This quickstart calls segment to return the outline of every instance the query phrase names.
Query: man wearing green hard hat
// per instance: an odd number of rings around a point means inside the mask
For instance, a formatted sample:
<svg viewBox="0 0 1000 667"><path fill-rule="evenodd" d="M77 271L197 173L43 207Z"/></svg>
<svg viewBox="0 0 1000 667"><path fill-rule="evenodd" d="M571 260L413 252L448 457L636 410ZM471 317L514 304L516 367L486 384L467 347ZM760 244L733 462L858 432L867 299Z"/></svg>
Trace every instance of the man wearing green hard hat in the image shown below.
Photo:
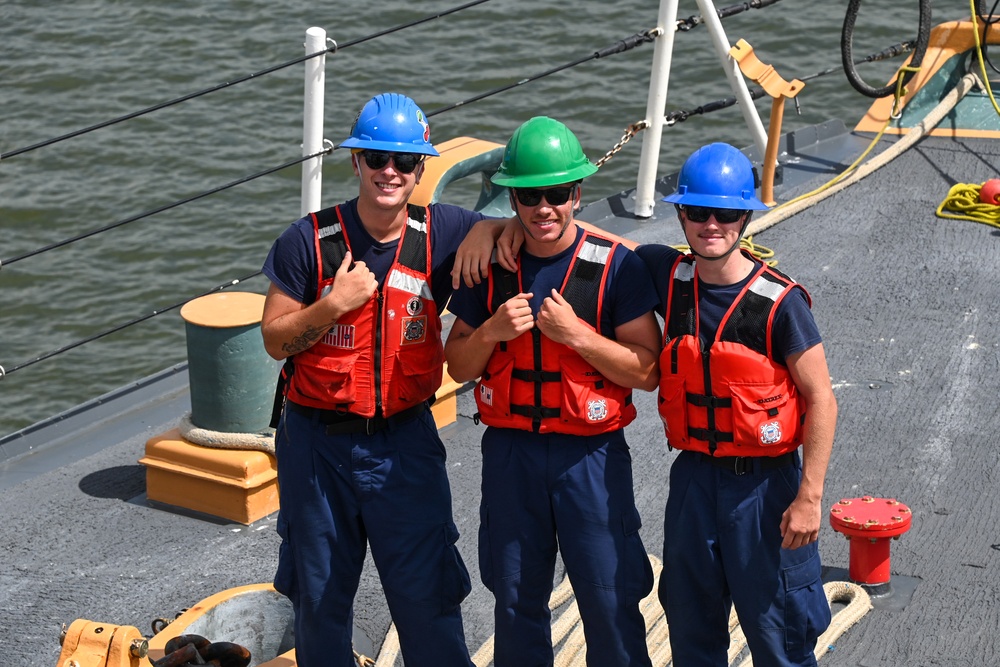
<svg viewBox="0 0 1000 667"><path fill-rule="evenodd" d="M491 181L510 189L510 202L525 236L515 272L492 263L487 281L457 290L448 309L457 316L445 348L450 375L461 382L479 378L475 391L479 417L487 426L482 439L483 471L479 555L482 580L495 596L495 666L500 667L553 663L549 603L558 550L574 590L585 629L588 666L650 665L639 601L651 591L653 574L639 534L640 521L633 495L631 461L623 430L636 416L631 389L653 390L658 382L659 327L652 312L658 300L647 269L635 254L615 241L581 228L572 215L581 198L581 181L597 171L568 127L552 118L535 117L518 127L507 144L503 162Z"/></svg>

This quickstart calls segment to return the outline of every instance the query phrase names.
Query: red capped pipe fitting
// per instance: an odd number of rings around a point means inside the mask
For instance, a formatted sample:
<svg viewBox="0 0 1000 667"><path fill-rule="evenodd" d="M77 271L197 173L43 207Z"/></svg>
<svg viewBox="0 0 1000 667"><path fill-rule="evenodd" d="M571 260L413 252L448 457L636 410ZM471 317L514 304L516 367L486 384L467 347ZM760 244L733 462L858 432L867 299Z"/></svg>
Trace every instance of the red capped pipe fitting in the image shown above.
<svg viewBox="0 0 1000 667"><path fill-rule="evenodd" d="M860 498L842 499L830 511L830 523L835 531L845 534L850 541L849 574L850 580L863 585L875 586L888 583L890 578L890 539L896 539L911 528L912 514L907 506L894 499L874 498L870 496Z"/></svg>

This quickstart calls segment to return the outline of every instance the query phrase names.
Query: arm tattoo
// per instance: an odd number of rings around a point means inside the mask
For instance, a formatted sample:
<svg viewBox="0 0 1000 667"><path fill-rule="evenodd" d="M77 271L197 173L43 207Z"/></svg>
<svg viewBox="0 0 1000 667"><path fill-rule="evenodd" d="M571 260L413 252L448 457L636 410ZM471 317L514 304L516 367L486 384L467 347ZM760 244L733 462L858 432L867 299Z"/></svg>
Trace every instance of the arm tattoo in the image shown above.
<svg viewBox="0 0 1000 667"><path fill-rule="evenodd" d="M290 343L287 343L282 346L283 351L290 356L298 353L312 346L329 330L333 323L320 327L307 326L300 335L295 337Z"/></svg>

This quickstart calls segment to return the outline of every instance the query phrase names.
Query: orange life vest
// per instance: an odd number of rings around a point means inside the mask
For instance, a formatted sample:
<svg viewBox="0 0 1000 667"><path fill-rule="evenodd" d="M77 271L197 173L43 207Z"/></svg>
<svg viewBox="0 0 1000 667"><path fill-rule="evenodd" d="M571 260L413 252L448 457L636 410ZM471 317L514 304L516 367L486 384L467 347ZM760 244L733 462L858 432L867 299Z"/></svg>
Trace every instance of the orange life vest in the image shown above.
<svg viewBox="0 0 1000 667"><path fill-rule="evenodd" d="M658 407L670 446L717 456L776 456L795 450L801 442L805 406L786 367L772 360L772 325L779 303L793 288L803 289L785 275L765 265L759 267L722 318L713 341L703 348L699 334L697 270L693 255L679 257L673 268L665 311L667 315L663 349L660 356L660 379Z"/></svg>
<svg viewBox="0 0 1000 667"><path fill-rule="evenodd" d="M594 435L621 429L636 417L631 391L608 380L572 348L548 339L535 327L516 338L496 345L476 389L476 399L480 418L486 425L545 433L550 432L577 435ZM577 316L593 330L600 332L603 297L612 255L619 244L587 231L578 244L560 292L573 307ZM512 273L493 263L489 276L490 294L488 308L491 315L509 298L522 291L520 271Z"/></svg>
<svg viewBox="0 0 1000 667"><path fill-rule="evenodd" d="M408 219L398 243L396 254L382 287L362 306L339 319L315 345L293 356L294 371L288 381L287 398L298 404L321 409L335 409L370 419L379 409L383 416L390 416L431 398L441 384L444 357L440 320L431 290L431 221L429 209L410 205L408 209ZM329 209L313 214L319 277L316 298L321 298L331 290L335 274L351 244L343 230L343 218L338 205L335 220Z"/></svg>

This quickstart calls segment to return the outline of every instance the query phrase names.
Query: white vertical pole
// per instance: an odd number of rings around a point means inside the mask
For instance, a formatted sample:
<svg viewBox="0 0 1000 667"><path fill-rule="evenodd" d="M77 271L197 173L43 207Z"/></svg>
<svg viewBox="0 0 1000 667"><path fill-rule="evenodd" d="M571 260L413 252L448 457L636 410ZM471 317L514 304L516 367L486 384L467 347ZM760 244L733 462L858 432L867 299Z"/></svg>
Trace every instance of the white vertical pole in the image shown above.
<svg viewBox="0 0 1000 667"><path fill-rule="evenodd" d="M767 135L750 94L748 87L736 61L728 55L731 47L712 0L697 0L698 6L710 34L714 47L723 67L753 140L762 159L766 152Z"/></svg>
<svg viewBox="0 0 1000 667"><path fill-rule="evenodd" d="M665 110L677 18L678 0L661 0L657 25L662 32L655 42L646 111L647 128L643 136L636 190L635 216L646 218L651 217L655 204L655 183L665 115Z"/></svg>
<svg viewBox="0 0 1000 667"><path fill-rule="evenodd" d="M323 149L324 96L325 90L325 54L305 60L303 138L302 156L311 155ZM301 205L301 216L321 209L322 173L323 158L319 156L302 163ZM327 48L326 41L326 31L318 27L310 27L306 32L305 51L307 55L323 51Z"/></svg>

